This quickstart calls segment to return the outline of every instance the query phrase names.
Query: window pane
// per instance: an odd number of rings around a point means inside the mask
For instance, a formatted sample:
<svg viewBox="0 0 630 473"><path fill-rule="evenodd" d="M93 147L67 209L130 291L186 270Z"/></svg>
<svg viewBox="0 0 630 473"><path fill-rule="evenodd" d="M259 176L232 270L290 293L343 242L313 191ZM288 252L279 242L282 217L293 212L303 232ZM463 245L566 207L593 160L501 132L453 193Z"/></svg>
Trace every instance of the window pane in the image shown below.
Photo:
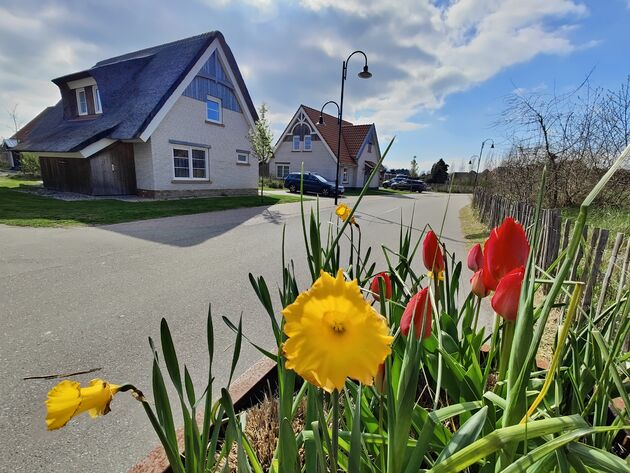
<svg viewBox="0 0 630 473"><path fill-rule="evenodd" d="M87 104L86 95L84 90L80 90L78 93L78 109L80 114L87 114Z"/></svg>
<svg viewBox="0 0 630 473"><path fill-rule="evenodd" d="M97 87L93 90L95 91L95 111L98 113L102 112L100 96L99 90Z"/></svg>
<svg viewBox="0 0 630 473"><path fill-rule="evenodd" d="M207 100L207 119L209 120L216 121L220 121L220 105L218 102L211 100Z"/></svg>
<svg viewBox="0 0 630 473"><path fill-rule="evenodd" d="M238 154L237 157L237 161L244 163L247 163L248 161L248 156L245 154Z"/></svg>
<svg viewBox="0 0 630 473"><path fill-rule="evenodd" d="M311 150L312 144L311 135L305 135L304 140L304 149L307 150Z"/></svg>
<svg viewBox="0 0 630 473"><path fill-rule="evenodd" d="M192 149L192 156L193 178L206 178L206 151L199 149Z"/></svg>
<svg viewBox="0 0 630 473"><path fill-rule="evenodd" d="M173 155L174 173L175 177L186 178L190 178L189 165L189 161L188 150L184 149L173 149Z"/></svg>
<svg viewBox="0 0 630 473"><path fill-rule="evenodd" d="M298 135L294 135L296 136L293 136L293 150L299 150L300 148L300 138Z"/></svg>

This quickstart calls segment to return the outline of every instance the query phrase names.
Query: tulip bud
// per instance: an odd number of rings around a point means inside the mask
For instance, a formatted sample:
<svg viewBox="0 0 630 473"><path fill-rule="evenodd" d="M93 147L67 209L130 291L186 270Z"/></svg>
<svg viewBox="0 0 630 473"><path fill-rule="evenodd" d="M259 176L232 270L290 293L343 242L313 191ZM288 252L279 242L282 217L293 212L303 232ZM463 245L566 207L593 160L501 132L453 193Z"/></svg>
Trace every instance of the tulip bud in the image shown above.
<svg viewBox="0 0 630 473"><path fill-rule="evenodd" d="M443 271L445 267L443 255L436 234L431 230L429 230L423 242L423 258L424 264L427 270L435 275L437 275Z"/></svg>
<svg viewBox="0 0 630 473"><path fill-rule="evenodd" d="M481 246L478 242L477 244L472 247L468 254L467 261L468 268L472 271L477 272L482 268L483 264L483 254Z"/></svg>
<svg viewBox="0 0 630 473"><path fill-rule="evenodd" d="M414 326L414 331L416 339L420 339L420 335L424 339L428 338L431 334L432 314L432 308L427 288L423 289L410 299L401 318L400 327L401 331L404 336L408 336L413 320Z"/></svg>
<svg viewBox="0 0 630 473"><path fill-rule="evenodd" d="M484 285L483 280L482 270L480 269L479 271L475 272L471 279L470 278L471 289L474 294L481 298L485 298L489 294L490 290Z"/></svg>
<svg viewBox="0 0 630 473"><path fill-rule="evenodd" d="M524 277L524 269L522 266L506 274L499 282L497 286L496 291L491 300L491 304L496 313L508 321L515 321L517 316L518 311L521 288Z"/></svg>
<svg viewBox="0 0 630 473"><path fill-rule="evenodd" d="M373 294L374 299L378 301L380 298L380 285L379 281L381 278L384 282L385 290L385 299L391 299L392 293L392 285L391 280L389 276L386 272L381 272L377 274L372 278L370 289Z"/></svg>

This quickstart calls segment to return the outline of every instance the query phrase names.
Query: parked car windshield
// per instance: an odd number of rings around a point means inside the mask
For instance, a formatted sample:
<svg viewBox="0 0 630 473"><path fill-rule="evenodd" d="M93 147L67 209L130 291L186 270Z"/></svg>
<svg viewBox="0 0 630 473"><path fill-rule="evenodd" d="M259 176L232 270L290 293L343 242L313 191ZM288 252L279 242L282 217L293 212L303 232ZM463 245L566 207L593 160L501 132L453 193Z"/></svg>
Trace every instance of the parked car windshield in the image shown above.
<svg viewBox="0 0 630 473"><path fill-rule="evenodd" d="M318 180L323 183L328 183L328 181L324 178L321 176L317 174L313 174L314 177Z"/></svg>

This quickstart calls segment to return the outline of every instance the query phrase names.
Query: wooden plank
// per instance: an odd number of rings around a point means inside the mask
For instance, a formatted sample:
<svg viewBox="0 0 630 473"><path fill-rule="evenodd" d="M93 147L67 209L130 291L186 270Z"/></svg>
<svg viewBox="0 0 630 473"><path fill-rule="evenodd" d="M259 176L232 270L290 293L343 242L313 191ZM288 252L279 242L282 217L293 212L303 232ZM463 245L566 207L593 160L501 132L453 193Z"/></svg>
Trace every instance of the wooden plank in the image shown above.
<svg viewBox="0 0 630 473"><path fill-rule="evenodd" d="M597 306L596 315L597 317L601 312L605 303L607 292L614 269L619 251L623 240L624 234L622 233L617 233L608 265L603 281Z"/></svg>
<svg viewBox="0 0 630 473"><path fill-rule="evenodd" d="M621 268L620 278L617 293L616 302L620 301L624 293L625 286L628 276L628 272L630 265L630 235L627 241L625 254Z"/></svg>
<svg viewBox="0 0 630 473"><path fill-rule="evenodd" d="M584 274L586 280L583 279L586 284L585 292L582 304L583 310L588 310L591 304L593 291L599 276L601 263L604 250L608 239L609 231L604 229L595 229L597 232L597 240L596 244L592 239L592 244L591 248L594 248L594 255L592 255L592 264L589 272L585 270ZM595 230L593 236L595 236Z"/></svg>

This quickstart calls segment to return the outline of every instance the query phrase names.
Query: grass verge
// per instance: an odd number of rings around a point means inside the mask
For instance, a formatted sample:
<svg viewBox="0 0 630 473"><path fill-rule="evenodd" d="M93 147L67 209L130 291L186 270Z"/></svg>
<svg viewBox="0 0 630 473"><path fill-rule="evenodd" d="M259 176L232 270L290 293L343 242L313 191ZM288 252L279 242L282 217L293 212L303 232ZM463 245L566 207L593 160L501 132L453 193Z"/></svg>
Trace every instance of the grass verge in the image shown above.
<svg viewBox="0 0 630 473"><path fill-rule="evenodd" d="M198 198L140 202L126 202L112 199L102 200L65 201L39 196L17 190L40 182L14 178L0 177L0 223L14 226L55 227L83 225L101 225L180 215L185 215L246 207L267 206L282 203L299 202L299 196L287 195L266 196L261 200L260 196L242 196Z"/></svg>
<svg viewBox="0 0 630 473"><path fill-rule="evenodd" d="M486 240L490 233L490 229L478 220L477 215L470 204L461 209L459 215L462 232L466 240L468 248L472 247L477 243L482 243Z"/></svg>
<svg viewBox="0 0 630 473"><path fill-rule="evenodd" d="M626 234L630 234L630 209L618 208L595 207L591 207L588 213L587 226L607 229L613 232L621 232ZM562 210L562 217L575 220L579 212L579 208L566 208Z"/></svg>

